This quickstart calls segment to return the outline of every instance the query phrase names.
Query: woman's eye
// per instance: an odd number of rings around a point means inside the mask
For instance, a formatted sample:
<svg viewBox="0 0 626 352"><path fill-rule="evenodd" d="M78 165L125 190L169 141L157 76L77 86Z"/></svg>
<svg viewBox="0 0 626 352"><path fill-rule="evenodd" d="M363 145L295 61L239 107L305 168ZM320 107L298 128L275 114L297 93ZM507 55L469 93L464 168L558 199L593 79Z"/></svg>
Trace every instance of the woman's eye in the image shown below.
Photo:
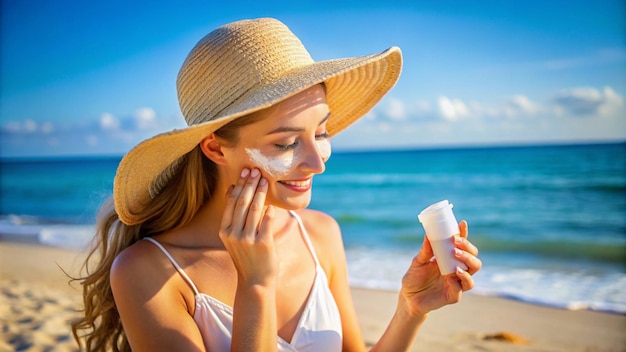
<svg viewBox="0 0 626 352"><path fill-rule="evenodd" d="M325 139L329 138L330 136L327 132L323 132L325 133L319 134L315 136L316 140Z"/></svg>
<svg viewBox="0 0 626 352"><path fill-rule="evenodd" d="M287 151L295 149L299 144L299 140L295 140L293 143L289 144L275 144L276 148L277 148L282 151ZM318 140L329 138L331 136L326 132L323 133L315 135L315 139Z"/></svg>
<svg viewBox="0 0 626 352"><path fill-rule="evenodd" d="M297 140L293 142L293 143L285 145L281 144L275 144L275 145L279 150L284 151L288 151L293 149L298 145L298 141Z"/></svg>

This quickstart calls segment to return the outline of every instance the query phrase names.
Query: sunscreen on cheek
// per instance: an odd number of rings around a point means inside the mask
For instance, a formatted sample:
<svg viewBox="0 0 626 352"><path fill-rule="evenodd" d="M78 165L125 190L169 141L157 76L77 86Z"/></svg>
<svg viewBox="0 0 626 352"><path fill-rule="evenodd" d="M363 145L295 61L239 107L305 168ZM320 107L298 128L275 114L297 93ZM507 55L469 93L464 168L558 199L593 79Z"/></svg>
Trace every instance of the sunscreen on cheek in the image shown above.
<svg viewBox="0 0 626 352"><path fill-rule="evenodd" d="M326 138L320 140L316 140L316 146L320 157L325 161L326 161L330 158L331 154L331 146L330 141Z"/></svg>
<svg viewBox="0 0 626 352"><path fill-rule="evenodd" d="M293 153L287 153L283 156L274 158L264 155L259 149L247 148L245 150L252 162L262 169L269 175L275 178L281 177L289 173L297 164L299 160L297 156Z"/></svg>

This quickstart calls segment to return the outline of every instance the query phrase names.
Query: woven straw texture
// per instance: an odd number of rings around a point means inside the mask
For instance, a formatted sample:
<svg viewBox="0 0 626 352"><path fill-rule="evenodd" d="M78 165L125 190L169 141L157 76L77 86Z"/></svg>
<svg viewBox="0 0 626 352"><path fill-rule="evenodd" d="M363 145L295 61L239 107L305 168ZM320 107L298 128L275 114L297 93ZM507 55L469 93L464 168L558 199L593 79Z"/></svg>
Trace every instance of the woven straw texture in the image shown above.
<svg viewBox="0 0 626 352"><path fill-rule="evenodd" d="M331 137L336 135L371 110L395 84L400 75L402 60L400 48L392 47L380 53L358 57L315 62L297 37L283 24L277 20L267 18L235 22L221 27L208 34L192 49L181 68L177 80L178 97L181 110L189 127L160 134L142 142L126 154L120 163L114 181L114 198L116 211L121 221L130 226L145 221L137 215L158 190L154 183L157 178L161 180L177 165L177 160L198 145L204 137L237 118L268 107L319 83L325 82L329 108L332 114L327 123L327 130Z"/></svg>

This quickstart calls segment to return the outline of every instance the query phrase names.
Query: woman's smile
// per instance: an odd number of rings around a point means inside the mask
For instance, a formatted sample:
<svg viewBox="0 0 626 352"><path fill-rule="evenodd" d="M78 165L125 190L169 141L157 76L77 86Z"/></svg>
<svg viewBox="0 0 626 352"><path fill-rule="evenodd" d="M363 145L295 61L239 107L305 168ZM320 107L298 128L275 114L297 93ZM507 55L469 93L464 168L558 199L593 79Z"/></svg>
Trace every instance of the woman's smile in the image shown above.
<svg viewBox="0 0 626 352"><path fill-rule="evenodd" d="M307 179L293 180L286 180L278 181L278 183L294 191L301 192L305 192L311 189L312 185L312 178L305 178Z"/></svg>

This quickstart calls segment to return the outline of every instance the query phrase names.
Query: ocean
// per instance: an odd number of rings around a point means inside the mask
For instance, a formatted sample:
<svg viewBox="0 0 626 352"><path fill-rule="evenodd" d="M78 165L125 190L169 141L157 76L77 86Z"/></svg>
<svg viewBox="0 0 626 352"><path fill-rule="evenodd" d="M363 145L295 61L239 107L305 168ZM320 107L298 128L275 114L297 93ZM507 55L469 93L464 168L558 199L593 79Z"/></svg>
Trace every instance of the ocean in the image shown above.
<svg viewBox="0 0 626 352"><path fill-rule="evenodd" d="M483 268L475 277L474 294L500 296L533 303L567 309L586 309L626 314L626 143L611 144L437 149L366 152L335 152L328 162L326 172L314 179L311 208L321 210L335 217L341 226L345 244L351 286L398 290L402 276L425 236L416 215L429 204L446 199L453 203L456 217L468 221L471 240L479 247ZM0 233L33 238L44 244L74 248L85 248L91 239L95 214L100 204L111 195L113 177L120 157L54 159L3 159L0 164Z"/></svg>

